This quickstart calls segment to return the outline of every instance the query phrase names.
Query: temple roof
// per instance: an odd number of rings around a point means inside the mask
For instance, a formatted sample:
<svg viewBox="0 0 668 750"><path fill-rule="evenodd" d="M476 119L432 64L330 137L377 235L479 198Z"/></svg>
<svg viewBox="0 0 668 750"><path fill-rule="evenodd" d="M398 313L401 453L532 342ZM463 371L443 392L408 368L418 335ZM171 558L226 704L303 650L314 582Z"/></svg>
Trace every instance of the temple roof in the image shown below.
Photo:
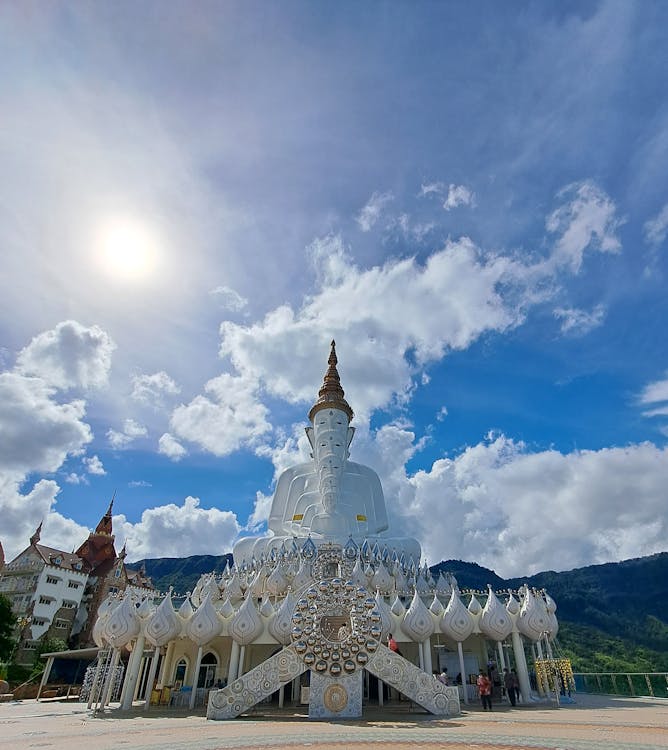
<svg viewBox="0 0 668 750"><path fill-rule="evenodd" d="M318 399L309 411L308 418L312 422L316 413L323 409L334 408L345 412L351 421L353 417L353 411L344 397L344 391L340 382L340 377L336 366L338 362L335 347L335 341L332 339L330 353L328 361L329 366L325 374L323 384L318 393Z"/></svg>

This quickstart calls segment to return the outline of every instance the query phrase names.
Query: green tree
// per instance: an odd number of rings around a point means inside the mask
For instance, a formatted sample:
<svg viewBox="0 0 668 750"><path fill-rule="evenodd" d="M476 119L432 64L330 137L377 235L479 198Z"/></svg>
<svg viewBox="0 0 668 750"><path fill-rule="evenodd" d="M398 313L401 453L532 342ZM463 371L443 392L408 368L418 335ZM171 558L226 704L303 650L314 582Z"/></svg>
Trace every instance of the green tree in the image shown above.
<svg viewBox="0 0 668 750"><path fill-rule="evenodd" d="M0 594L0 660L8 660L12 654L15 644L13 633L16 622L16 617L12 611L10 601L4 596Z"/></svg>

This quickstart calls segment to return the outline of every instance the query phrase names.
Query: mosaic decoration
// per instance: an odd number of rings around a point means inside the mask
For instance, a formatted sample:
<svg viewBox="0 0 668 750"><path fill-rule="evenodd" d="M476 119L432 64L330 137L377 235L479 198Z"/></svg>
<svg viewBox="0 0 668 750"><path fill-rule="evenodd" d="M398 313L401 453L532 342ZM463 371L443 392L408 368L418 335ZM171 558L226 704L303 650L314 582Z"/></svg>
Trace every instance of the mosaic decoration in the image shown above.
<svg viewBox="0 0 668 750"><path fill-rule="evenodd" d="M334 678L353 673L366 665L371 655L377 650L382 633L380 613L376 609L376 602L363 587L356 587L352 581L345 581L339 577L328 580L324 579L314 586L310 587L297 602L292 619L293 624L292 633L293 648L303 659L305 666L320 674L328 674Z"/></svg>
<svg viewBox="0 0 668 750"><path fill-rule="evenodd" d="M282 686L293 680L307 669L303 661L289 646L268 659L258 666L230 684L226 688L210 692L206 718L216 720L231 719L243 713L272 694Z"/></svg>
<svg viewBox="0 0 668 750"><path fill-rule="evenodd" d="M309 719L327 719L360 718L362 714L363 685L362 672L359 671L353 674L343 676L336 680L311 672L309 712Z"/></svg>
<svg viewBox="0 0 668 750"><path fill-rule="evenodd" d="M387 684L393 687L416 703L435 715L453 716L460 714L460 704L457 686L447 686L442 683L433 675L429 675L402 657L381 644L376 653L366 666L367 670Z"/></svg>

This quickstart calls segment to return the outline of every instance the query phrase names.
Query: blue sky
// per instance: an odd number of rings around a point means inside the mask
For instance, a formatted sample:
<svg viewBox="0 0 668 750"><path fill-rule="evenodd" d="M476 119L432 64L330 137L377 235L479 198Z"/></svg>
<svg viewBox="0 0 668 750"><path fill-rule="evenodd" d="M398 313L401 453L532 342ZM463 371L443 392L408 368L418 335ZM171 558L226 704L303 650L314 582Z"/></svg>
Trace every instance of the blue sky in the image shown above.
<svg viewBox="0 0 668 750"><path fill-rule="evenodd" d="M476 561L509 575L616 560L666 550L668 465L668 361L667 312L668 161L667 6L662 2L492 3L49 3L15 2L0 8L3 74L0 80L0 540L11 557L44 518L43 542L70 549L94 526L116 491L114 529L132 558L230 552L236 537L264 530L276 475L306 454L303 426L324 374L330 339L336 338L342 382L356 415L352 458L379 471L392 523L419 538L429 563L452 557Z"/></svg>

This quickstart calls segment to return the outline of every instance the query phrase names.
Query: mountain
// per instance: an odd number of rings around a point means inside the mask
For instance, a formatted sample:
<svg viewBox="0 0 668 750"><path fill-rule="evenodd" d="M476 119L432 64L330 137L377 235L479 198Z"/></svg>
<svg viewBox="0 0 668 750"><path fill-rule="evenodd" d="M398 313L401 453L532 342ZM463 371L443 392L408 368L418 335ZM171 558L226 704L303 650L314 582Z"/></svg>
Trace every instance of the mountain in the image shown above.
<svg viewBox="0 0 668 750"><path fill-rule="evenodd" d="M576 671L668 671L668 614L664 605L668 598L668 551L646 557L559 572L549 571L522 578L502 579L494 572L474 563L452 560L442 562L431 568L433 576L442 571L449 571L457 578L461 588L485 589L488 582L495 589L516 589L525 583L534 588L547 590L558 605L557 615L560 625L557 643L563 654L571 658Z"/></svg>
<svg viewBox="0 0 668 750"><path fill-rule="evenodd" d="M455 575L462 589L485 589L488 583L496 590L516 589L523 584L548 591L558 606L557 614L560 626L556 647L562 654L571 658L575 671L668 671L668 551L646 557L559 572L547 571L526 577L505 579L478 564L459 560L446 560L430 568L436 579L441 571ZM232 555L200 556L146 560L128 566L135 568L144 567L158 589L165 590L172 584L179 594L192 590L202 573L222 571L227 563L232 564Z"/></svg>
<svg viewBox="0 0 668 750"><path fill-rule="evenodd" d="M219 556L205 555L198 555L181 558L166 558L148 559L126 565L129 569L137 570L143 567L158 591L166 591L171 585L175 592L184 594L193 590L197 581L203 573L222 573L228 563L233 565L233 559L231 553Z"/></svg>

